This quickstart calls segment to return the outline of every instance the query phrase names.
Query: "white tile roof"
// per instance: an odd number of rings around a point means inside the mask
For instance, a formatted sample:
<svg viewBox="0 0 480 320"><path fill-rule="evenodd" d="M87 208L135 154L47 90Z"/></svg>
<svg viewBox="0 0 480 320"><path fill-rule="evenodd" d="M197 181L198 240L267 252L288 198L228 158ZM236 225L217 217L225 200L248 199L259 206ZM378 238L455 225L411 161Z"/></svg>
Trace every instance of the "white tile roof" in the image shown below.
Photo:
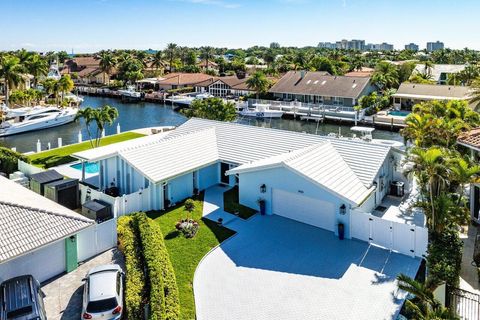
<svg viewBox="0 0 480 320"><path fill-rule="evenodd" d="M389 146L377 145L365 142L331 138L323 136L277 129L263 128L255 126L193 118L169 133L170 138L214 126L217 137L218 151L221 160L239 164L243 164L303 148L326 141L330 141L338 152L353 171L366 186L370 187L379 169L385 160L390 150Z"/></svg>
<svg viewBox="0 0 480 320"><path fill-rule="evenodd" d="M324 188L355 205L360 205L373 190L366 187L352 170L334 147L332 143L328 141L323 142L302 149L242 165L229 171L228 174L233 174L245 172L254 171L281 166L289 169L303 176L312 182Z"/></svg>
<svg viewBox="0 0 480 320"><path fill-rule="evenodd" d="M83 229L93 224L94 222L72 211L5 178L0 176L0 263L48 244L54 241L62 239L74 234Z"/></svg>
<svg viewBox="0 0 480 320"><path fill-rule="evenodd" d="M211 127L196 132L180 135L165 138L159 141L150 142L142 146L137 146L119 151L119 155L138 171L142 173L150 180L154 182L159 182L163 180L169 179L189 171L217 162L219 159L217 144L217 137L215 133L215 128Z"/></svg>
<svg viewBox="0 0 480 320"><path fill-rule="evenodd" d="M440 81L441 74L444 73L451 74L460 72L464 70L466 66L465 64L461 65L445 64L433 64L435 65L427 70L430 74L433 80L438 81L436 82ZM414 72L422 74L425 73L425 64L416 64L415 70Z"/></svg>

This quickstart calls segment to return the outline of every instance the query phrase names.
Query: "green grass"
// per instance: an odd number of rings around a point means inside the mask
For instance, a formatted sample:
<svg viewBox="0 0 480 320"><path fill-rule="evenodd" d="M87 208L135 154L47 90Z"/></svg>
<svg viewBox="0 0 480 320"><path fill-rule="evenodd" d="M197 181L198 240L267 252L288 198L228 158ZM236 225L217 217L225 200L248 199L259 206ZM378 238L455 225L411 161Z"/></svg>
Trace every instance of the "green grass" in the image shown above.
<svg viewBox="0 0 480 320"><path fill-rule="evenodd" d="M257 211L253 209L240 204L239 205L239 201L238 186L235 186L229 190L224 193L224 211L234 214L232 213L239 212L238 216L243 219L247 219L254 215Z"/></svg>
<svg viewBox="0 0 480 320"><path fill-rule="evenodd" d="M91 145L89 141L80 143L71 145L42 152L30 155L28 157L33 165L43 168L48 168L68 163L77 160L69 155L74 153L91 149ZM127 132L119 134L105 137L101 139L100 145L103 146L115 143L142 137L144 136L143 134L131 132Z"/></svg>
<svg viewBox="0 0 480 320"><path fill-rule="evenodd" d="M199 200L195 200L195 211L189 216L199 222L200 227L195 237L190 239L185 238L182 234L175 229L175 223L187 216L182 204L166 212L149 212L148 216L160 224L161 229L165 237L165 243L174 269L179 291L180 305L180 319L187 320L191 320L195 319L195 306L193 292L193 278L195 270L199 262L209 251L220 243L234 234L235 232L207 219L202 219L203 201Z"/></svg>

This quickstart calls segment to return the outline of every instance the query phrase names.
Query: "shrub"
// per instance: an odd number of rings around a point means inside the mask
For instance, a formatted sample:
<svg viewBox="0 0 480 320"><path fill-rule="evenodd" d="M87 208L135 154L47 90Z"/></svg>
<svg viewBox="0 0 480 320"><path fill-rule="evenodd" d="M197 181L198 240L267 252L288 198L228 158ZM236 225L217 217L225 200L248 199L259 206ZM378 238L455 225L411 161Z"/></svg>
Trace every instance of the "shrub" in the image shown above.
<svg viewBox="0 0 480 320"><path fill-rule="evenodd" d="M5 172L3 173L9 174L14 172L18 170L18 161L19 159L25 162L30 162L28 158L19 153L8 148L2 147L0 147L0 172Z"/></svg>
<svg viewBox="0 0 480 320"><path fill-rule="evenodd" d="M145 292L145 279L143 271L143 264L141 251L137 250L140 246L140 242L133 224L133 216L123 216L118 219L117 228L120 251L124 254L125 258L126 271L125 292L125 303L127 315L127 319L143 319L143 304Z"/></svg>
<svg viewBox="0 0 480 320"><path fill-rule="evenodd" d="M454 287L458 287L461 267L463 244L456 231L446 231L441 234L435 233L431 234L431 241L428 248L427 266L429 274L429 276L444 281L449 285Z"/></svg>
<svg viewBox="0 0 480 320"><path fill-rule="evenodd" d="M151 310L150 319L158 320L163 319L171 320L179 318L180 309L178 289L174 272L164 241L164 238L159 225L147 217L145 213L137 213L135 217L138 227L144 255L150 289L150 302Z"/></svg>

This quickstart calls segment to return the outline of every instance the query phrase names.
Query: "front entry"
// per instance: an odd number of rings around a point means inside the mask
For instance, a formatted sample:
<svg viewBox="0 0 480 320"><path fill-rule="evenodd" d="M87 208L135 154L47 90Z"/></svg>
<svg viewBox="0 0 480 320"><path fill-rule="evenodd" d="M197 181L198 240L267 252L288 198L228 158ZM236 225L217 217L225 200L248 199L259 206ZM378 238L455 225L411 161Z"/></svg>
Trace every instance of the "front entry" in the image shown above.
<svg viewBox="0 0 480 320"><path fill-rule="evenodd" d="M229 176L226 175L226 172L230 169L230 165L226 163L221 163L221 173L220 171L221 179L221 183L228 184L229 184Z"/></svg>

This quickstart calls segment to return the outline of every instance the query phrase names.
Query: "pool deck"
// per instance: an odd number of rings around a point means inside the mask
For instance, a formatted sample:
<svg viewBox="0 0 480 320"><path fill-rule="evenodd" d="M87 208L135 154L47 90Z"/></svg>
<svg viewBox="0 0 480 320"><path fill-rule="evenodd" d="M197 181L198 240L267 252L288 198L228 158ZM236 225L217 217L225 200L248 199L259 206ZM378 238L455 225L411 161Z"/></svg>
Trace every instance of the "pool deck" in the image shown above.
<svg viewBox="0 0 480 320"><path fill-rule="evenodd" d="M55 170L61 174L67 177L81 180L82 178L82 171L71 167L71 165L75 164L80 163L80 161L76 161L70 163L50 168L51 169ZM89 173L85 172L85 182L86 182L93 185L98 185L98 173Z"/></svg>

